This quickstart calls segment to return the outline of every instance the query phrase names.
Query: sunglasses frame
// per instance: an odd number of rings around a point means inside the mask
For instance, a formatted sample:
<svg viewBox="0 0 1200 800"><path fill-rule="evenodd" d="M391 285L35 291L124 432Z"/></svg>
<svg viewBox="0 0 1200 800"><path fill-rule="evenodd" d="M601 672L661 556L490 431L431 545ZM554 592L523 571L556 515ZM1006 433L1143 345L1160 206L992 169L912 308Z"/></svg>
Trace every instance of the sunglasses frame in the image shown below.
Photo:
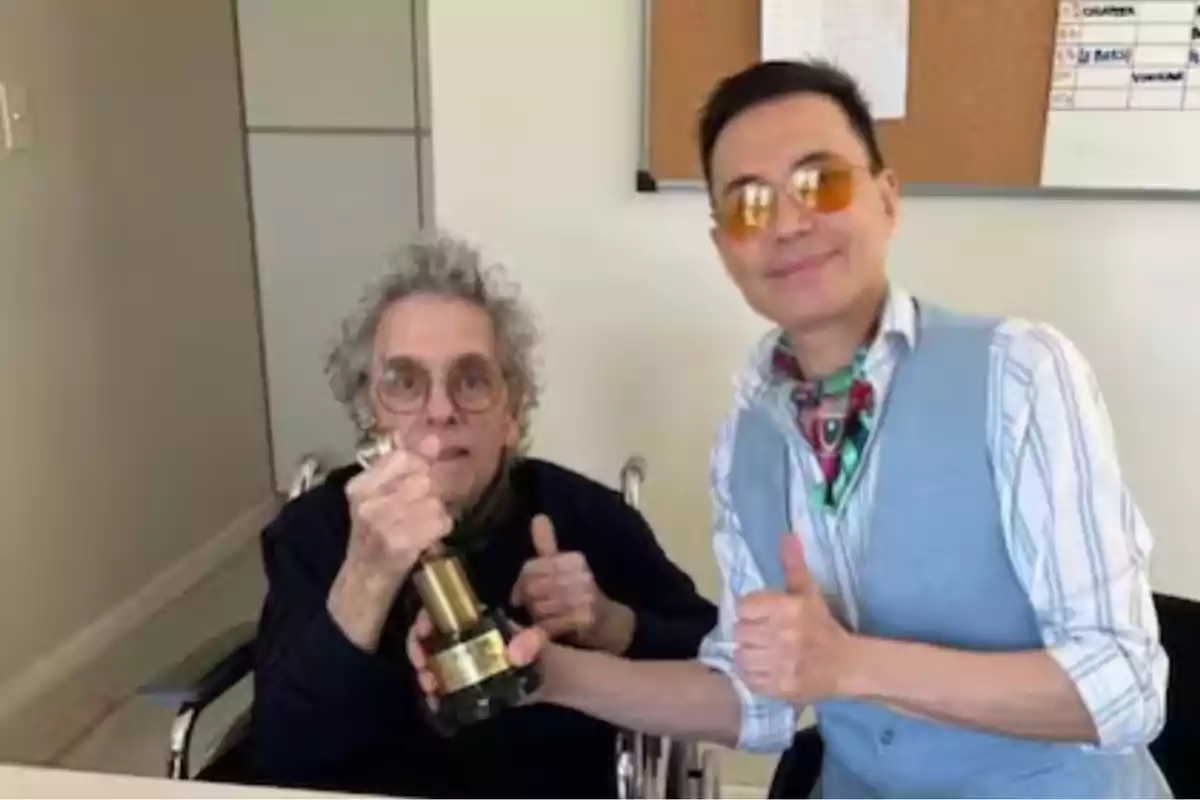
<svg viewBox="0 0 1200 800"><path fill-rule="evenodd" d="M838 213L850 207L855 200L857 189L854 180L855 175L862 171L875 175L869 168L845 162L839 159L816 164L798 166L788 174L786 189L782 190L774 184L763 180L754 180L736 187L717 202L711 215L717 227L737 240L746 240L763 233L775 225L779 216L784 195L804 209L822 215ZM754 201L759 219L748 219L752 213L743 199L749 192L761 192L765 196ZM839 182L833 184L839 196L822 202L820 196L823 186L831 185L831 180Z"/></svg>

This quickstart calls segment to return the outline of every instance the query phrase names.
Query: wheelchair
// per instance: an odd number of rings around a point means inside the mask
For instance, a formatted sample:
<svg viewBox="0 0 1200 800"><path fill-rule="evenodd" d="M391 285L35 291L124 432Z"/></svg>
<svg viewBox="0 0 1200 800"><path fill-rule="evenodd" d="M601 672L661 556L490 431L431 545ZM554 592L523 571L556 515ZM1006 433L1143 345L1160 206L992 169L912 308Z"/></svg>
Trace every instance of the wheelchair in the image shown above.
<svg viewBox="0 0 1200 800"><path fill-rule="evenodd" d="M231 783L244 782L248 772L242 760L249 727L249 709L243 711L207 752L199 765L193 765L191 752L195 727L203 712L253 673L253 649L257 624L244 622L201 646L159 678L137 689L137 694L175 709L167 749L166 777L177 780L208 780ZM673 740L622 729L617 736L614 759L619 797L625 800L648 798L720 798L720 774L716 751L690 742ZM620 472L621 491L627 503L637 508L647 466L642 456L628 458ZM320 484L326 476L317 457L307 456L300 465L285 496L290 500Z"/></svg>

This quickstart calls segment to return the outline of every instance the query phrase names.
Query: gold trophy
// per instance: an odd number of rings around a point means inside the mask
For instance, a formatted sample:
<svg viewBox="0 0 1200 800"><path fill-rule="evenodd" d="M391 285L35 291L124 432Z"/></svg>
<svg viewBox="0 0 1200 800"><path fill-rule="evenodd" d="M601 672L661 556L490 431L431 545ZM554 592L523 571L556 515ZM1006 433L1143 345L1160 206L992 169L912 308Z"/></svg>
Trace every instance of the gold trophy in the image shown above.
<svg viewBox="0 0 1200 800"><path fill-rule="evenodd" d="M486 608L479 600L469 582L461 562L451 548L438 543L421 555L414 572L415 585L435 629L422 643L440 688L436 716L451 733L494 716L505 709L514 706L540 686L541 676L535 663L518 668L509 662L506 647L516 630L501 610ZM393 450L395 446L390 436L382 435L358 450L357 460L365 469Z"/></svg>

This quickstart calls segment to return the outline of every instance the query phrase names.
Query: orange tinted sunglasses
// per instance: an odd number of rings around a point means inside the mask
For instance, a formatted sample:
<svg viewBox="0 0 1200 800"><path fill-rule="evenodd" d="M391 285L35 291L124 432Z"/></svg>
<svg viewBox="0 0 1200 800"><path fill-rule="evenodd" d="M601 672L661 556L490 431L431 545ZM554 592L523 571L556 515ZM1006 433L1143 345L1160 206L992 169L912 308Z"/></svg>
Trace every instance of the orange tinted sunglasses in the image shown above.
<svg viewBox="0 0 1200 800"><path fill-rule="evenodd" d="M728 193L721 201L714 215L719 226L735 239L746 239L768 230L775 225L780 207L780 190L774 185L762 180L754 180L740 185ZM854 166L838 163L822 165L798 167L790 174L784 188L785 193L803 208L823 214L840 212L850 206L854 199Z"/></svg>

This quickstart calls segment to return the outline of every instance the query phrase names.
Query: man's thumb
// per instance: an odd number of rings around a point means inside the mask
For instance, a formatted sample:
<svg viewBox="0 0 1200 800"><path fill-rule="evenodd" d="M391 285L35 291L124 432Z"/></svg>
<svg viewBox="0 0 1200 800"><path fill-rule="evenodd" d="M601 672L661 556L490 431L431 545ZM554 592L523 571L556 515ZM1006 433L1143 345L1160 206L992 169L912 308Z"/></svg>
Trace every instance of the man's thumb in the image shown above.
<svg viewBox="0 0 1200 800"><path fill-rule="evenodd" d="M782 541L781 554L784 569L786 590L791 594L798 594L807 591L813 583L813 579L807 563L802 542L799 535L795 533L788 533Z"/></svg>
<svg viewBox="0 0 1200 800"><path fill-rule="evenodd" d="M531 529L534 548L536 554L543 557L557 555L558 549L555 533L550 518L542 513L533 518Z"/></svg>

